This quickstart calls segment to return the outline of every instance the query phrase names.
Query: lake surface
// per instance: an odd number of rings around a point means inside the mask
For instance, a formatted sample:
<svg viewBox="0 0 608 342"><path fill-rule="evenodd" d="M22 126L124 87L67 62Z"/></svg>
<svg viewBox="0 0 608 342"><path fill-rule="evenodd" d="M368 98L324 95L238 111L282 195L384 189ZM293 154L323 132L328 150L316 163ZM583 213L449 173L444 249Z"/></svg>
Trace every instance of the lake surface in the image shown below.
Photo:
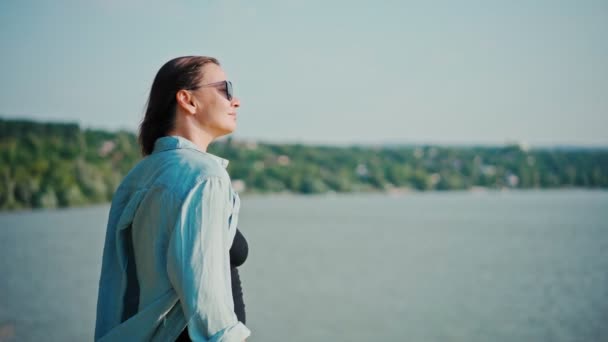
<svg viewBox="0 0 608 342"><path fill-rule="evenodd" d="M254 333L248 341L467 341L608 341L608 191L558 191L413 193L400 196L377 194L314 196L243 196L239 227L249 242L250 254L241 270L248 326ZM0 214L0 341L91 341L93 336L97 290L108 205L85 208Z"/></svg>

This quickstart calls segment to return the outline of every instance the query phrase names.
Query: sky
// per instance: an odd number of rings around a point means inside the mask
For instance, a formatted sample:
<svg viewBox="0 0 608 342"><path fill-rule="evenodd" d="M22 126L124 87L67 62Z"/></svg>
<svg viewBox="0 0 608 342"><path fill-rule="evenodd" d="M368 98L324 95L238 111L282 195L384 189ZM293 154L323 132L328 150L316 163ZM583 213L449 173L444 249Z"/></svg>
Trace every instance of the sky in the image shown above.
<svg viewBox="0 0 608 342"><path fill-rule="evenodd" d="M52 1L4 0L0 4L0 117L79 123L84 128L137 131L155 72L169 59L184 55L207 55L219 58L242 103L234 138L278 143L343 144L501 144L520 141L535 146L565 145L608 146L608 1L513 0L509 1L427 1L177 0L173 1L111 0Z"/></svg>

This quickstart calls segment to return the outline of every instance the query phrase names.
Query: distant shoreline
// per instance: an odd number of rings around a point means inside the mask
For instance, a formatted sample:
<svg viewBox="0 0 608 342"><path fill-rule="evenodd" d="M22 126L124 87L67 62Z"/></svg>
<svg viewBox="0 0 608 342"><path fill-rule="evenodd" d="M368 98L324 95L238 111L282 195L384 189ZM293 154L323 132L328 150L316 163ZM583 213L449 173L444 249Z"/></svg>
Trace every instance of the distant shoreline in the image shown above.
<svg viewBox="0 0 608 342"><path fill-rule="evenodd" d="M573 187L569 188L565 188L535 189L512 189L506 188L502 189L470 190L441 190L411 191L398 193L386 191L378 191L337 193L333 192L309 194L305 194L293 192L278 192L274 193L264 192L258 192L240 193L239 196L244 200L249 199L272 197L307 198L318 198L350 196L360 196L364 195L377 196L395 197L399 198L420 195L457 194L482 195L488 195L492 196L509 193L545 193L556 192L560 193L569 192L579 193L596 192L608 194L608 189L602 188L580 188ZM78 209L91 209L97 207L103 207L111 205L111 201L108 202L92 203L67 207L43 208L23 208L7 210L8 209L0 209L0 215L19 214L26 214L36 212L51 212Z"/></svg>
<svg viewBox="0 0 608 342"><path fill-rule="evenodd" d="M240 141L229 137L211 144L207 151L228 160L228 171L236 191L245 194L268 193L320 194L329 193L387 193L395 195L428 191L460 191L483 192L503 189L608 188L608 149L587 148L573 149L536 149L522 143L515 142L505 146L457 147L435 145L389 146L358 146L344 147L291 144L273 144L251 141ZM43 123L24 120L6 120L0 118L0 210L14 210L22 208L54 208L73 207L110 201L116 188L132 167L142 159L136 135L126 131L112 132L84 129L73 123Z"/></svg>

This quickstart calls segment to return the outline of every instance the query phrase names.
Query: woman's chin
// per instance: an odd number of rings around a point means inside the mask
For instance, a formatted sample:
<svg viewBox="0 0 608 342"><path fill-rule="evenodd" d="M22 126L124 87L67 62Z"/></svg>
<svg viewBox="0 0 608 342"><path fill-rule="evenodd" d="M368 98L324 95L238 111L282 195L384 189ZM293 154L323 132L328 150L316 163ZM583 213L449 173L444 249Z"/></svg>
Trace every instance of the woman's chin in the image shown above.
<svg viewBox="0 0 608 342"><path fill-rule="evenodd" d="M227 126L229 125L222 127L221 132L221 136L227 135L233 133L236 129L236 125Z"/></svg>

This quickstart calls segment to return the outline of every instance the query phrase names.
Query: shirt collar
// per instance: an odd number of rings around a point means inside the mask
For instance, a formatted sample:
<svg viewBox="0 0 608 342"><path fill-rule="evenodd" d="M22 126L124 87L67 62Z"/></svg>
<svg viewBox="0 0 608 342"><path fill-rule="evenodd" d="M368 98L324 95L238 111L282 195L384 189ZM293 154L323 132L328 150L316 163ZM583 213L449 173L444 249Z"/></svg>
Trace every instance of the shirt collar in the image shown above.
<svg viewBox="0 0 608 342"><path fill-rule="evenodd" d="M228 160L217 156L207 152L203 151L195 144L189 140L180 136L163 136L165 137L158 138L155 142L153 153L169 150L176 149L190 149L195 150L207 156L216 161L224 168L226 168L229 162Z"/></svg>

